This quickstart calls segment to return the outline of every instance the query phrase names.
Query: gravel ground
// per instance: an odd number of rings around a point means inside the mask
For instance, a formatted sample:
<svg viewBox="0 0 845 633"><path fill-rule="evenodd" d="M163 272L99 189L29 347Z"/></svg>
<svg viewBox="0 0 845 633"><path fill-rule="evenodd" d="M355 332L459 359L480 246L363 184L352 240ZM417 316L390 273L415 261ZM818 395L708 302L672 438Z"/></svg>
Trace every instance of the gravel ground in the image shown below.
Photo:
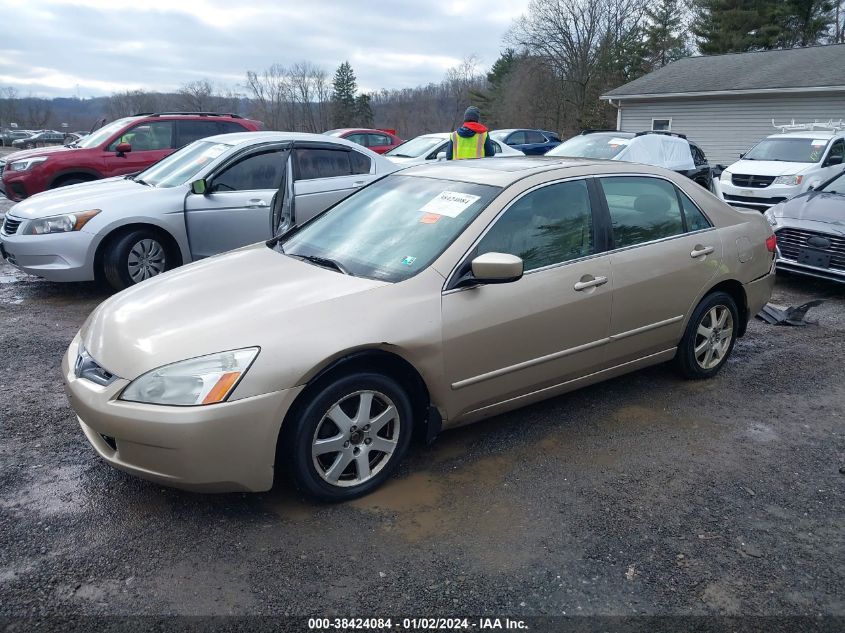
<svg viewBox="0 0 845 633"><path fill-rule="evenodd" d="M845 474L843 354L845 350L845 288L788 276L779 279L774 301L787 306L822 297L827 302L809 314L818 323L804 328L772 327L756 320L717 379L686 383L662 365L443 435L432 447L415 447L397 477L370 497L335 507L302 501L287 485L266 494L205 496L171 490L124 475L101 462L87 444L63 395L59 371L60 356L86 316L108 293L92 284L60 285L29 278L0 263L0 523L0 617L94 614L502 615L571 614L707 614L845 616Z"/></svg>

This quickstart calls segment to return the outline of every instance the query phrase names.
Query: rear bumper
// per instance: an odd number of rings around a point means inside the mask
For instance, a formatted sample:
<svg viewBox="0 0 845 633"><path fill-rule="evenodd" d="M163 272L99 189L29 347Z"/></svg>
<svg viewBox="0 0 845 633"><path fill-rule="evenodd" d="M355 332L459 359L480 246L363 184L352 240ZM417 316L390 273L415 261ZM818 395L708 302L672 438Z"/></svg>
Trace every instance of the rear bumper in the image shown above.
<svg viewBox="0 0 845 633"><path fill-rule="evenodd" d="M265 491L273 485L277 439L282 420L301 387L284 390L214 405L191 407L160 406L119 401L117 397L129 381L120 379L106 387L75 377L69 358L76 358L78 337L71 344L61 364L67 396L86 438L100 457L116 468L136 476L172 487L201 492Z"/></svg>
<svg viewBox="0 0 845 633"><path fill-rule="evenodd" d="M768 274L744 285L748 310L748 316L749 320L753 318L771 298L775 282L775 269L774 262Z"/></svg>

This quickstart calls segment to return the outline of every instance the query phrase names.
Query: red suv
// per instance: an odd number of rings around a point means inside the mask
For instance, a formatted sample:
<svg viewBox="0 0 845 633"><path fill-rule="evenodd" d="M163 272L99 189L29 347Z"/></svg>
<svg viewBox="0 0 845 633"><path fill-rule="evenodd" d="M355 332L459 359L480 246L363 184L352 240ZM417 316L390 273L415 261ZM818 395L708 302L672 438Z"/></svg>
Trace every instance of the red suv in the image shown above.
<svg viewBox="0 0 845 633"><path fill-rule="evenodd" d="M261 130L263 126L260 122L243 118L234 114L162 112L138 115L117 120L97 130L69 146L31 149L10 154L0 161L0 191L13 201L18 201L48 189L104 178L137 172L158 161L179 148L199 139L218 134Z"/></svg>
<svg viewBox="0 0 845 633"><path fill-rule="evenodd" d="M379 154L383 154L393 149L404 142L403 140L396 135L396 131L391 129L343 128L323 132L327 135L342 138L366 147L372 151Z"/></svg>

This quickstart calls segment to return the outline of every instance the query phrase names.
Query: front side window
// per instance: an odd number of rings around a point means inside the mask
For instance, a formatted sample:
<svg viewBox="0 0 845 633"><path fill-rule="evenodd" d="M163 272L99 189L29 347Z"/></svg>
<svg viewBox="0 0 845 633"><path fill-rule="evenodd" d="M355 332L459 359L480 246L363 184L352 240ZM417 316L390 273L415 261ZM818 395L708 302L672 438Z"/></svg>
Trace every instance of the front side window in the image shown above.
<svg viewBox="0 0 845 633"><path fill-rule="evenodd" d="M842 164L845 157L845 140L839 139L832 144L825 163L827 166L838 165Z"/></svg>
<svg viewBox="0 0 845 633"><path fill-rule="evenodd" d="M276 149L249 155L223 170L220 174L213 177L211 181L211 192L266 190L275 190L279 188L284 170L284 160L287 155L287 151Z"/></svg>
<svg viewBox="0 0 845 633"><path fill-rule="evenodd" d="M684 226L678 198L674 185L661 179L641 177L606 177L599 179L601 189L605 197L611 218L614 242L616 248L631 246L684 233Z"/></svg>
<svg viewBox="0 0 845 633"><path fill-rule="evenodd" d="M508 137L507 142L508 145L518 145L526 143L526 134L522 131L518 131L513 133Z"/></svg>
<svg viewBox="0 0 845 633"><path fill-rule="evenodd" d="M189 182L203 169L226 152L231 149L231 145L206 141L198 141L177 151L158 162L139 174L136 179L152 186L166 188L178 186Z"/></svg>
<svg viewBox="0 0 845 633"><path fill-rule="evenodd" d="M549 185L529 193L512 204L484 236L478 246L477 254L495 252L513 254L523 259L525 272L531 270L580 258L594 253L592 212L586 180L578 180Z"/></svg>
<svg viewBox="0 0 845 633"><path fill-rule="evenodd" d="M349 274L392 282L398 282L413 276L431 264L501 191L498 187L454 181L404 176L393 174L372 184L349 197L304 226L281 243L280 248L285 255L306 258L311 256L334 260Z"/></svg>
<svg viewBox="0 0 845 633"><path fill-rule="evenodd" d="M351 142L364 146L366 146L366 134L351 134L347 136L346 135L345 139Z"/></svg>
<svg viewBox="0 0 845 633"><path fill-rule="evenodd" d="M173 121L153 121L140 124L128 130L109 145L108 151L115 151L118 143L130 143L133 152L170 149L174 147L173 128Z"/></svg>
<svg viewBox="0 0 845 633"><path fill-rule="evenodd" d="M344 150L300 148L296 150L297 172L297 180L305 180L343 176L347 176L352 173L349 152Z"/></svg>
<svg viewBox="0 0 845 633"><path fill-rule="evenodd" d="M385 135L373 134L368 134L368 140L367 147L377 147L391 145L391 139Z"/></svg>
<svg viewBox="0 0 845 633"><path fill-rule="evenodd" d="M815 163L821 160L829 141L825 139L797 138L787 138L781 137L764 139L744 155L744 160L757 160L791 162Z"/></svg>

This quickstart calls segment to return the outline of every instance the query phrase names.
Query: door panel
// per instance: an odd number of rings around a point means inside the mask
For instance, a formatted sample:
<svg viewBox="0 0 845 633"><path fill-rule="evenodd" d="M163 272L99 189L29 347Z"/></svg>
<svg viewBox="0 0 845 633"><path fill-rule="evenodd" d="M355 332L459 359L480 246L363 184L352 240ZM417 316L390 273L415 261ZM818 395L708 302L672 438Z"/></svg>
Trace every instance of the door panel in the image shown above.
<svg viewBox="0 0 845 633"><path fill-rule="evenodd" d="M276 190L258 190L256 191L234 191L216 192L204 195L189 194L186 200L186 222L190 248L194 259L203 258L271 238L270 215Z"/></svg>
<svg viewBox="0 0 845 633"><path fill-rule="evenodd" d="M443 326L443 343L446 377L454 392L455 411L449 411L450 419L482 406L495 403L601 369L606 363L612 292L610 263L606 255L529 273L515 283L483 286L445 293L442 300ZM576 291L575 285L591 278L607 278L605 284Z"/></svg>
<svg viewBox="0 0 845 633"><path fill-rule="evenodd" d="M681 337L685 318L695 307L696 299L719 270L723 250L718 230L706 228L706 219L702 215L685 217L681 203L682 197L672 183L659 178L635 177L610 177L598 179L608 207L615 246L622 249L611 252L609 256L614 281L613 304L610 329L609 362L614 365L677 346ZM693 204L684 197L684 205Z"/></svg>

